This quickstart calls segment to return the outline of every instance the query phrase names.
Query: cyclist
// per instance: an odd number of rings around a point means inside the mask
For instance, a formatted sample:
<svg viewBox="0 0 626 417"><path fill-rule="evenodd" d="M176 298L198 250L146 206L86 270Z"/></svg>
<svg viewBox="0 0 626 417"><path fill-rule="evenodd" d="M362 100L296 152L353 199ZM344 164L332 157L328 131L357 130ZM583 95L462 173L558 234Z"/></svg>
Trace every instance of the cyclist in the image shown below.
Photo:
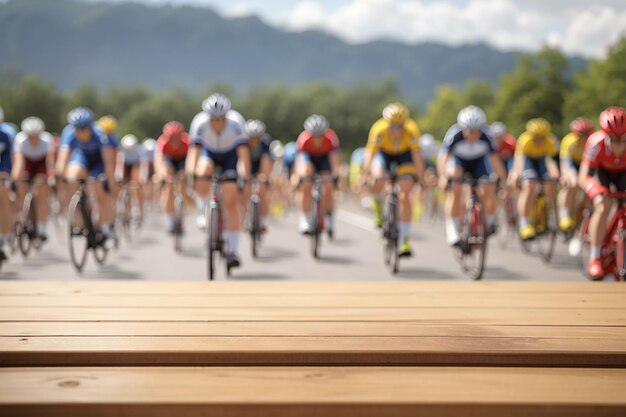
<svg viewBox="0 0 626 417"><path fill-rule="evenodd" d="M559 218L560 229L564 232L571 231L575 226L575 221L571 216L571 212L574 206L578 188L578 173L586 142L590 134L594 132L594 126L591 120L584 118L577 118L570 123L569 127L570 131L563 139L560 145L560 156L561 178L560 176L561 189L558 196Z"/></svg>
<svg viewBox="0 0 626 417"><path fill-rule="evenodd" d="M300 214L299 229L302 234L309 235L313 233L312 216L312 193L313 185L311 181L302 181L312 178L315 173L322 175L332 175L334 179L338 178L341 160L339 149L339 140L335 131L330 128L328 120L322 115L312 114L304 121L304 130L300 134L296 142L297 150L297 155L294 168L296 174L299 178L300 185L297 198ZM329 236L333 237L334 225L334 198L335 182L324 183L324 203L327 229Z"/></svg>
<svg viewBox="0 0 626 417"><path fill-rule="evenodd" d="M96 126L103 132L108 136L109 140L113 145L115 149L119 148L120 141L117 132L118 126L118 122L116 118L110 115L106 115L101 117L97 122Z"/></svg>
<svg viewBox="0 0 626 417"><path fill-rule="evenodd" d="M226 256L228 268L238 267L241 263L238 254L239 226L239 191L237 183L238 167L238 162L241 161L239 174L246 180L250 172L250 160L246 137L242 126L230 117L231 103L227 97L221 94L213 94L202 103L203 112L196 115L192 121L189 135L191 144L186 162L185 171L188 176L197 175L201 176L212 175L216 168L220 168L225 181L221 189L226 216L226 221L224 227L224 238L229 252ZM194 184L194 188L199 197L202 210L210 199L210 183L203 181L199 181Z"/></svg>
<svg viewBox="0 0 626 417"><path fill-rule="evenodd" d="M595 132L588 138L580 168L579 183L593 203L594 208L589 225L589 230L591 245L591 252L587 270L593 279L600 279L607 273L601 261L601 245L606 233L608 217L611 211L613 204L612 200L606 196L612 184L620 192L626 192L626 110L622 107L609 107L601 113L599 119L601 130Z"/></svg>
<svg viewBox="0 0 626 417"><path fill-rule="evenodd" d="M511 134L507 132L506 126L502 122L496 121L491 124L489 128L491 134L495 141L498 154L507 173L511 168L513 164L515 150L516 148L516 138Z"/></svg>
<svg viewBox="0 0 626 417"><path fill-rule="evenodd" d="M552 134L550 122L542 118L535 118L528 121L526 125L526 131L520 135L515 152L513 167L509 175L509 185L514 186L520 178L523 185L518 199L519 227L519 235L522 240L529 240L534 238L536 234L535 227L529 223L529 215L534 204L537 190L537 181L547 179L557 179L559 174L553 158L557 151L556 141ZM552 199L555 195L555 184L545 184L546 197Z"/></svg>
<svg viewBox="0 0 626 417"><path fill-rule="evenodd" d="M115 153L114 146L109 137L94 126L94 119L92 111L85 107L77 107L69 112L67 118L69 124L63 129L59 156L57 162L57 173L71 180L84 179L88 177L99 177L106 174L106 181L95 187L95 191L100 213L101 230L103 237L103 245L109 249L113 246L113 242L110 238L114 214L112 198L107 198L107 193L111 192L116 193L117 187L114 181L115 159Z"/></svg>
<svg viewBox="0 0 626 417"><path fill-rule="evenodd" d="M363 184L367 181L371 175L375 180L371 190L373 195L372 207L374 211L376 228L382 226L382 192L392 164L397 164L397 169L399 193L399 222L398 227L400 248L399 257L412 257L410 242L412 206L411 201L411 192L417 176L424 179L424 161L421 154L419 144L420 133L417 125L410 117L408 108L400 103L391 103L382 110L382 117L373 124L370 130L366 147L363 168Z"/></svg>
<svg viewBox="0 0 626 417"><path fill-rule="evenodd" d="M156 143L156 150L154 158L154 169L160 180L165 181L161 191L161 205L166 221L166 231L170 234L174 232L175 223L174 202L174 186L172 182L175 177L184 172L186 159L189 146L189 138L182 124L176 121L170 121L164 125L162 134L158 139ZM185 179L182 175L179 186L181 190L185 190Z"/></svg>
<svg viewBox="0 0 626 417"><path fill-rule="evenodd" d="M155 193L154 180L155 182L155 171L154 164L156 148L156 141L154 138L146 137L142 143L142 162L140 172L140 183L142 184L144 200L153 205L158 198L159 198L158 193Z"/></svg>
<svg viewBox="0 0 626 417"><path fill-rule="evenodd" d="M272 171L273 164L273 160L270 154L270 145L272 141L271 136L267 133L265 124L259 120L248 120L245 125L245 132L248 138L248 145L250 150L251 170L251 175L258 177L259 195L261 200L260 221L261 233L267 232L267 218L269 211L269 202L267 196L270 175ZM246 184L244 191L244 201L248 201L250 197L251 191L250 184Z"/></svg>
<svg viewBox="0 0 626 417"><path fill-rule="evenodd" d="M449 179L462 179L465 174L469 174L474 180L487 179L492 179L495 173L500 180L504 180L506 175L503 165L498 155L495 142L489 132L489 128L486 124L486 115L482 109L476 106L471 105L461 110L457 116L457 123L450 127L446 134L439 154L437 167L441 189L448 189L445 205L447 243L452 246L457 246L460 241L460 231L462 208L461 193L462 189L461 184L455 184L448 188ZM490 182L479 183L478 192L486 215L487 235L495 233L496 227L496 217L495 213L497 205L496 185Z"/></svg>
<svg viewBox="0 0 626 417"><path fill-rule="evenodd" d="M4 117L4 112L2 107L0 105L0 131L4 132L9 138L12 144L17 133L17 129L15 128L13 124L7 123L5 122Z"/></svg>
<svg viewBox="0 0 626 417"><path fill-rule="evenodd" d="M44 121L37 117L28 117L21 123L21 131L16 135L14 143L14 161L12 173L13 180L17 182L22 179L47 178L49 183L54 183L54 159L52 144L53 139L51 134L45 131ZM46 228L48 213L48 203L49 187L47 182L33 184L33 191L35 198L37 211L36 216L36 232L40 239L45 242L47 238ZM21 202L26 192L26 184L21 184L19 188Z"/></svg>
<svg viewBox="0 0 626 417"><path fill-rule="evenodd" d="M0 130L0 265L9 258L4 251L4 246L9 238L13 224L13 217L9 199L10 183L10 175L12 167L12 142L9 136L2 130Z"/></svg>
<svg viewBox="0 0 626 417"><path fill-rule="evenodd" d="M127 134L120 140L120 149L118 153L117 168L117 178L121 179L123 183L128 184L128 191L135 203L132 207L132 215L136 218L142 218L143 196L141 188L140 173L143 160L142 156L143 150L136 136L132 134Z"/></svg>

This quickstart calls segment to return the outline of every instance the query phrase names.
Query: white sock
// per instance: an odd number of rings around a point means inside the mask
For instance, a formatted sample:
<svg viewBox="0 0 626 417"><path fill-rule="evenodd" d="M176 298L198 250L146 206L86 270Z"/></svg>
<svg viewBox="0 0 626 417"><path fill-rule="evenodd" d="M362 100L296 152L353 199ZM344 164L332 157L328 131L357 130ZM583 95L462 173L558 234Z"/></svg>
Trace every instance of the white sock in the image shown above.
<svg viewBox="0 0 626 417"><path fill-rule="evenodd" d="M404 243L405 239L410 236L411 227L411 223L409 222L400 222L399 225L399 240L401 244Z"/></svg>
<svg viewBox="0 0 626 417"><path fill-rule="evenodd" d="M326 219L327 223L327 228L330 229L334 229L334 212L329 214L328 214Z"/></svg>
<svg viewBox="0 0 626 417"><path fill-rule="evenodd" d="M460 217L446 217L446 233L448 244L456 243L459 239L460 222L461 221Z"/></svg>
<svg viewBox="0 0 626 417"><path fill-rule="evenodd" d="M599 259L601 256L601 247L592 245L590 248L590 258L593 259Z"/></svg>
<svg viewBox="0 0 626 417"><path fill-rule="evenodd" d="M566 207L561 207L559 211L560 218L570 217L569 216L569 209Z"/></svg>
<svg viewBox="0 0 626 417"><path fill-rule="evenodd" d="M519 226L520 228L524 228L524 227L528 226L529 222L528 217L526 216L520 216L519 219Z"/></svg>
<svg viewBox="0 0 626 417"><path fill-rule="evenodd" d="M227 245L228 253L231 254L237 254L238 252L238 246L239 232L237 231L226 231L222 233L225 241L226 241Z"/></svg>
<svg viewBox="0 0 626 417"><path fill-rule="evenodd" d="M486 221L488 226L492 226L495 224L496 220L496 215L494 214L490 214L486 216Z"/></svg>
<svg viewBox="0 0 626 417"><path fill-rule="evenodd" d="M109 223L102 223L101 228L102 232L105 236L109 236L111 231L111 224Z"/></svg>
<svg viewBox="0 0 626 417"><path fill-rule="evenodd" d="M44 222L38 222L37 225L37 233L40 235L45 235L46 233L46 223Z"/></svg>

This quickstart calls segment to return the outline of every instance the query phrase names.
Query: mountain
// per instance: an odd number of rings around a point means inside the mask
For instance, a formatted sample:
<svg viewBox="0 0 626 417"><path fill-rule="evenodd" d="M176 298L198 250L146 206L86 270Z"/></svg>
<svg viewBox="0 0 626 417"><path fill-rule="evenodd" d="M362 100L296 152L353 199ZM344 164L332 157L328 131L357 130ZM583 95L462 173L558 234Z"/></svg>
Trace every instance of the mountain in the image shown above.
<svg viewBox="0 0 626 417"><path fill-rule="evenodd" d="M160 6L156 7L133 3L87 3L74 0L11 0L0 4L0 65L28 71L36 71L66 90L86 81L101 87L139 83L156 88L180 86L191 90L201 88L212 82L228 82L241 90L267 83L294 85L308 82L325 81L340 85L375 79L392 73L405 95L421 103L430 98L436 86L443 83L462 84L469 78L482 78L496 82L502 72L513 69L517 53L499 51L482 44L452 47L429 43L411 45L387 41L353 45L327 34L316 31L296 33L283 31L267 25L255 17L225 19L209 8ZM582 67L586 62L576 58L571 60L574 67Z"/></svg>

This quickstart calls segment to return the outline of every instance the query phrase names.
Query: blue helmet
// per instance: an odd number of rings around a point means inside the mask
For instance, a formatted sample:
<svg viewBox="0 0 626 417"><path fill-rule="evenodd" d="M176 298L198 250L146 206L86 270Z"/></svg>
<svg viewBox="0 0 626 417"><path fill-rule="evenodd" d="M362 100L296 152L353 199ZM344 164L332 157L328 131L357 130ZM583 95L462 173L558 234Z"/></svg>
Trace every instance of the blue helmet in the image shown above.
<svg viewBox="0 0 626 417"><path fill-rule="evenodd" d="M94 120L94 116L92 111L88 108L84 107L77 107L69 112L67 116L68 122L73 126L77 128L83 128L91 126Z"/></svg>

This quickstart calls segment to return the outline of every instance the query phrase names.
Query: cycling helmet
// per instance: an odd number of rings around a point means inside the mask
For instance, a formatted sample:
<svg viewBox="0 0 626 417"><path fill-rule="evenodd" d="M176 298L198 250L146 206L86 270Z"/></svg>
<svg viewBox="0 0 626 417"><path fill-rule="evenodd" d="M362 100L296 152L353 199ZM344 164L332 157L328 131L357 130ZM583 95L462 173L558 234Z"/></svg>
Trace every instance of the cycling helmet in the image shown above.
<svg viewBox="0 0 626 417"><path fill-rule="evenodd" d="M586 118L577 118L570 123L569 127L570 131L576 134L581 135L588 135L594 131L594 126L592 121Z"/></svg>
<svg viewBox="0 0 626 417"><path fill-rule="evenodd" d="M495 121L497 122L493 122L490 126L490 132L493 136L498 137L505 135L507 131L506 128L505 124L499 121Z"/></svg>
<svg viewBox="0 0 626 417"><path fill-rule="evenodd" d="M24 119L21 125L21 130L29 136L35 136L40 134L44 131L45 127L44 122L40 118L36 117L29 117Z"/></svg>
<svg viewBox="0 0 626 417"><path fill-rule="evenodd" d="M419 139L420 149L423 155L428 158L436 154L437 149L437 145L435 139L433 135L428 133L424 133Z"/></svg>
<svg viewBox="0 0 626 417"><path fill-rule="evenodd" d="M136 148L139 142L136 136L132 134L126 134L121 140L121 145L123 149L127 150L131 150Z"/></svg>
<svg viewBox="0 0 626 417"><path fill-rule="evenodd" d="M118 127L118 122L115 117L108 115L104 116L102 116L98 121L97 123L100 128L108 135L110 135L117 131Z"/></svg>
<svg viewBox="0 0 626 417"><path fill-rule="evenodd" d="M626 132L626 110L622 107L618 107L614 106L606 109L601 113L599 119L601 128L605 133L619 137L623 136Z"/></svg>
<svg viewBox="0 0 626 417"><path fill-rule="evenodd" d="M144 149L149 152L151 152L155 150L156 144L156 140L152 138L145 138L142 144Z"/></svg>
<svg viewBox="0 0 626 417"><path fill-rule="evenodd" d="M474 130L479 128L483 126L486 122L486 115L484 111L480 108L471 104L470 106L463 108L458 114L457 121L461 128L465 129Z"/></svg>
<svg viewBox="0 0 626 417"><path fill-rule="evenodd" d="M279 140L273 140L270 144L270 152L272 156L276 159L282 158L284 154L284 148L282 144Z"/></svg>
<svg viewBox="0 0 626 417"><path fill-rule="evenodd" d="M175 121L171 121L167 123L166 123L163 128L163 134L168 137L177 137L181 135L185 132L184 126L179 122Z"/></svg>
<svg viewBox="0 0 626 417"><path fill-rule="evenodd" d="M248 120L245 125L245 132L248 137L253 137L257 138L263 136L266 131L266 126L262 121L258 120Z"/></svg>
<svg viewBox="0 0 626 417"><path fill-rule="evenodd" d="M304 123L304 129L310 133L314 136L321 136L329 127L329 122L325 117L321 115L313 114L306 119Z"/></svg>
<svg viewBox="0 0 626 417"><path fill-rule="evenodd" d="M400 103L395 102L388 105L383 109L382 115L385 120L392 124L403 124L409 117L409 111L407 107Z"/></svg>
<svg viewBox="0 0 626 417"><path fill-rule="evenodd" d="M224 118L228 112L231 108L231 103L229 99L225 96L221 94L217 93L210 96L205 100L203 101L202 106L203 110L209 114L211 118Z"/></svg>
<svg viewBox="0 0 626 417"><path fill-rule="evenodd" d="M77 107L70 111L67 116L68 123L77 128L85 128L91 126L94 120L94 116L92 111L85 107Z"/></svg>
<svg viewBox="0 0 626 417"><path fill-rule="evenodd" d="M547 137L551 135L551 125L546 119L542 118L535 118L528 121L526 125L526 130L531 134L537 136Z"/></svg>

